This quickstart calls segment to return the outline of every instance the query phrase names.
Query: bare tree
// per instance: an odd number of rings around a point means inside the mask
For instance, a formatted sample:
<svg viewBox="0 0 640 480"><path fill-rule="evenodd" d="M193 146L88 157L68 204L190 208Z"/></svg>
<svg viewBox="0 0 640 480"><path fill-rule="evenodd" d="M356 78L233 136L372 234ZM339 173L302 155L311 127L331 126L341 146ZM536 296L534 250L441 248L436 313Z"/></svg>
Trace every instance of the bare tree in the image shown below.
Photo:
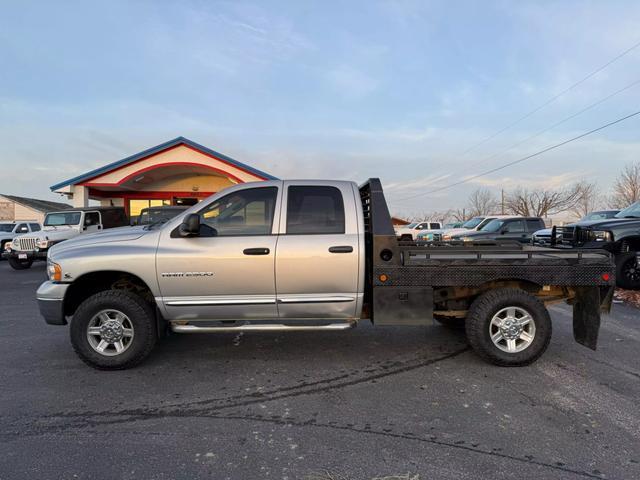
<svg viewBox="0 0 640 480"><path fill-rule="evenodd" d="M573 209L583 196L584 187L582 181L569 187L562 189L537 189L531 190L520 187L508 193L505 199L505 206L506 210L515 215L544 217Z"/></svg>
<svg viewBox="0 0 640 480"><path fill-rule="evenodd" d="M613 193L609 201L610 206L616 208L625 208L636 201L640 200L640 162L635 162L626 165L622 171L618 176L613 187Z"/></svg>
<svg viewBox="0 0 640 480"><path fill-rule="evenodd" d="M467 210L470 217L490 214L495 213L499 203L496 197L489 189L479 188L472 193L469 197Z"/></svg>
<svg viewBox="0 0 640 480"><path fill-rule="evenodd" d="M597 184L583 181L578 184L576 184L580 190L580 197L573 208L571 210L573 215L578 218L582 218L590 212L597 210L603 207L604 200L600 194Z"/></svg>

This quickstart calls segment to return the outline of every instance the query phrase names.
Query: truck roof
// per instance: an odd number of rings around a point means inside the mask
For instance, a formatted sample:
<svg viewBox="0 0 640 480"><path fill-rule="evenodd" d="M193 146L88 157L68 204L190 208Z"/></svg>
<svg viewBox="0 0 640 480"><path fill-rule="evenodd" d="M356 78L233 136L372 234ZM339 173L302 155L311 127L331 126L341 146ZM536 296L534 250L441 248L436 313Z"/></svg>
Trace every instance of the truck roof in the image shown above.
<svg viewBox="0 0 640 480"><path fill-rule="evenodd" d="M63 209L55 211L49 212L47 213L54 213L74 211L99 211L120 210L124 210L124 207L108 206L98 206L94 207L87 207L73 208Z"/></svg>

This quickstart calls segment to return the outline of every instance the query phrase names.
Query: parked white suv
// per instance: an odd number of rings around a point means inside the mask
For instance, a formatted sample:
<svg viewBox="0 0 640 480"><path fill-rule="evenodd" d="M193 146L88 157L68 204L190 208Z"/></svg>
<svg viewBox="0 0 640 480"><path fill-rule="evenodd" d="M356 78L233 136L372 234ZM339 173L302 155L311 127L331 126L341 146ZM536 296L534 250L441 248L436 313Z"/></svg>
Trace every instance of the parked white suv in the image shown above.
<svg viewBox="0 0 640 480"><path fill-rule="evenodd" d="M426 231L438 230L442 228L441 222L427 221L422 222L415 222L405 226L398 227L394 227L395 232L397 237L401 240L416 240L418 233Z"/></svg>
<svg viewBox="0 0 640 480"><path fill-rule="evenodd" d="M124 209L120 207L89 207L48 213L45 218L43 228L38 231L33 230L17 235L3 247L2 258L6 258L14 269L21 270L30 268L33 262L37 260L46 260L48 250L53 245L80 235L99 232L103 229L128 225L128 221Z"/></svg>
<svg viewBox="0 0 640 480"><path fill-rule="evenodd" d="M0 224L0 253L4 252L6 245L10 244L13 239L18 235L37 231L41 230L41 225L34 221L2 221Z"/></svg>

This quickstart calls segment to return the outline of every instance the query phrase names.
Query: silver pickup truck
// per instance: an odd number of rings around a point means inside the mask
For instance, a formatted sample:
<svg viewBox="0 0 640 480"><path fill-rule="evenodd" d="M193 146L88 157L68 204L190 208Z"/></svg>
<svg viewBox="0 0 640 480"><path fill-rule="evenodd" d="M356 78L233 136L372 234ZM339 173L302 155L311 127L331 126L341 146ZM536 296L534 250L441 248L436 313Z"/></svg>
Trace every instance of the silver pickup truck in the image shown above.
<svg viewBox="0 0 640 480"><path fill-rule="evenodd" d="M595 350L600 323L600 313L611 308L614 266L609 253L603 251L555 250L497 242L473 242L425 245L397 240L379 179L371 179L361 186L345 181L269 181L237 185L220 192L164 224L138 228L114 229L69 240L50 248L47 267L49 280L41 285L36 294L41 313L48 324L65 325L70 320L71 343L83 362L100 369L124 369L141 362L165 333L321 330L347 330L364 318L378 325L426 325L434 319L446 325L464 326L470 344L482 358L497 365L514 366L529 364L541 356L550 341L552 325L546 305L564 301L573 305L575 340Z"/></svg>

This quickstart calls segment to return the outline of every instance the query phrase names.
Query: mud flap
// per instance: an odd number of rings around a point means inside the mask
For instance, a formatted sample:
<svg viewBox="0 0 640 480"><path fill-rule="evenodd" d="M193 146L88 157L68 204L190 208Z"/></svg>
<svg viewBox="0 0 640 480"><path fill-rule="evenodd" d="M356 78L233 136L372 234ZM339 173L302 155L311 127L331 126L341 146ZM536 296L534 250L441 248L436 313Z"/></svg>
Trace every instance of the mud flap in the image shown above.
<svg viewBox="0 0 640 480"><path fill-rule="evenodd" d="M599 287L580 287L576 289L576 294L573 304L573 327L574 339L579 343L595 351L596 349L601 319L601 295Z"/></svg>

